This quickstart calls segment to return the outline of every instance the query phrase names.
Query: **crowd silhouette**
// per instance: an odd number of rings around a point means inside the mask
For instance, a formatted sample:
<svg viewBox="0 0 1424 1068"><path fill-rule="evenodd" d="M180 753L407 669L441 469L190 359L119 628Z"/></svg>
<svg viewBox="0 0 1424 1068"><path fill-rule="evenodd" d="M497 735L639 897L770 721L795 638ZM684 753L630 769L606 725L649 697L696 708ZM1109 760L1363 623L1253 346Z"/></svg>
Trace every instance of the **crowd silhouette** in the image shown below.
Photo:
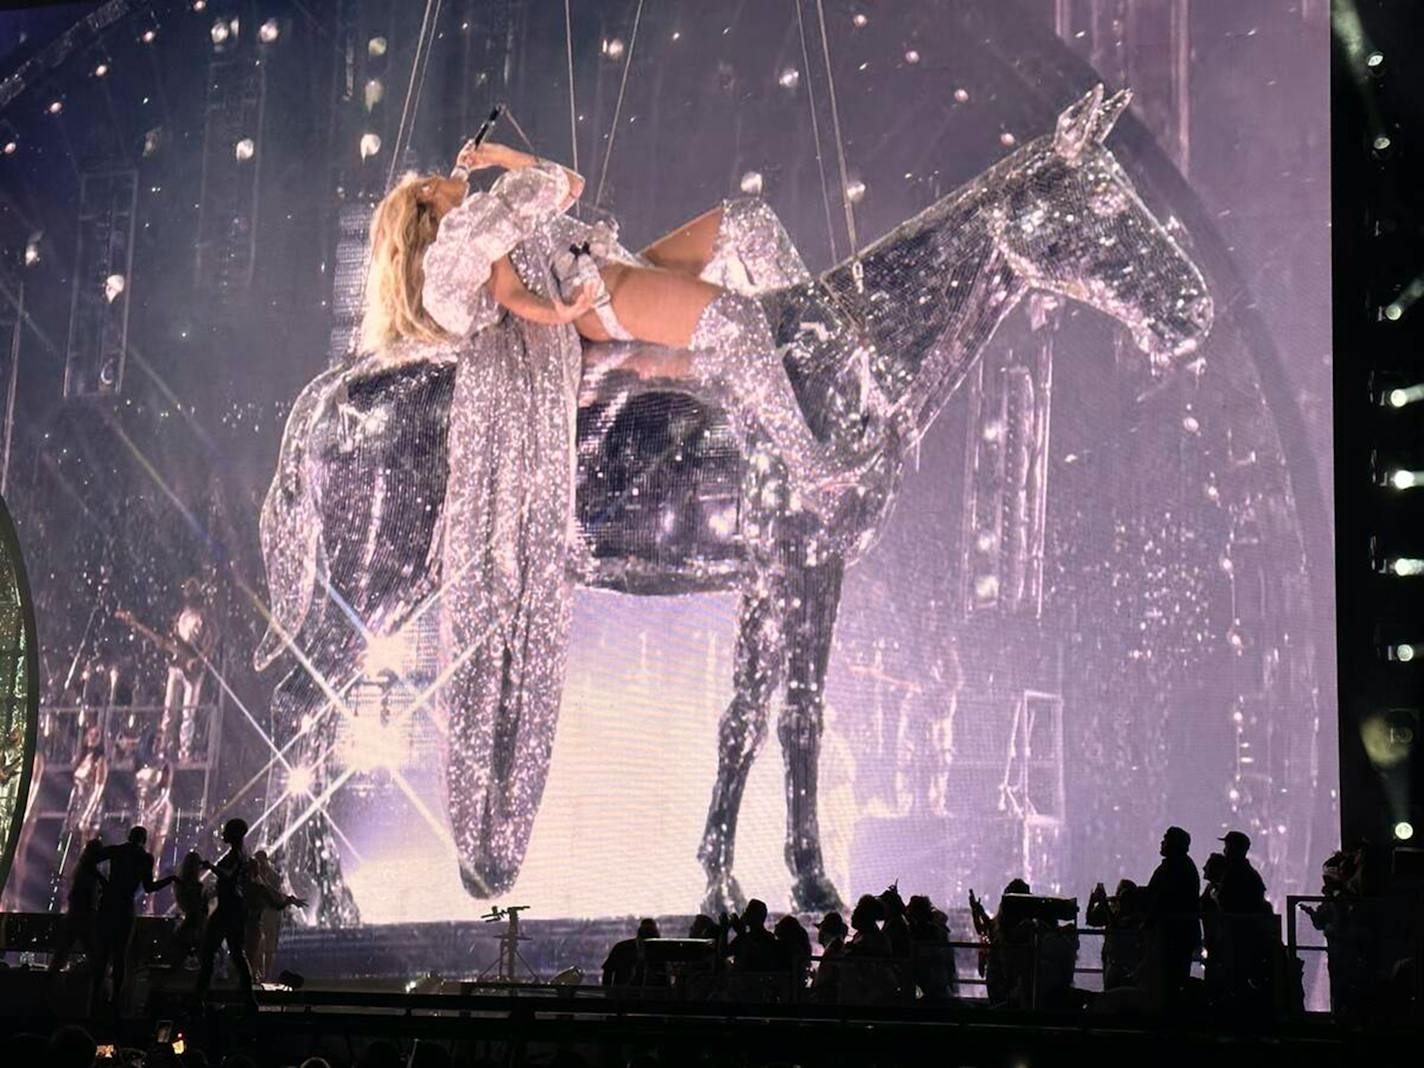
<svg viewBox="0 0 1424 1068"><path fill-rule="evenodd" d="M1271 904L1264 881L1250 859L1251 838L1240 830L1229 831L1198 871L1187 831L1173 825L1162 836L1157 864L1145 884L1122 878L1110 895L1101 882L1094 887L1081 914L1077 900L1035 893L1025 879L1012 879L1003 889L992 913L972 890L968 895L969 927L956 938L947 912L921 893L904 900L897 885L859 898L847 918L831 911L814 923L816 949L800 917L787 913L771 925L766 902L753 898L740 914L696 917L684 938L664 939L653 919L642 920L635 936L614 946L603 969L603 985L625 993L660 996L671 989L692 998L877 1005L962 1001L1020 1010L1215 1014L1264 1017L1304 1007L1301 968L1284 944L1282 920ZM1100 937L1101 981L1083 983L1079 959L1085 937ZM1346 921L1347 909L1338 896L1314 915L1328 936Z"/></svg>
<svg viewBox="0 0 1424 1068"><path fill-rule="evenodd" d="M765 901L753 898L740 913L695 916L681 936L667 937L656 919L642 919L630 937L613 944L602 967L606 997L845 1006L942 1006L948 1013L1005 1010L1209 1018L1258 1025L1302 1010L1301 968L1283 943L1281 919L1251 858L1251 838L1237 829L1224 834L1198 870L1186 830L1170 826L1162 836L1156 865L1145 883L1121 878L1110 894L1103 883L1095 884L1080 915L1078 900L1037 893L1023 878L1008 881L991 910L970 890L965 912L940 907L925 893L904 898L898 885L858 897L848 917L831 910L807 925L794 913L773 918ZM49 972L73 970L80 952L87 963L92 1017L101 1022L121 1015L131 934L139 900L172 886L177 922L159 956L173 967L196 970L191 990L200 1007L224 949L246 1013L256 1009L254 977L269 973L276 951L272 922L287 908L306 904L283 889L280 873L264 850L248 853L246 821L232 818L222 827L223 854L211 863L191 850L173 873L158 878L143 827L133 827L122 844L87 841L75 866ZM1327 941L1332 1011L1341 1019L1411 1018L1420 1005L1421 878L1384 870L1406 853L1364 845L1333 854L1324 864L1322 894L1303 910ZM106 1062L88 1032L67 1026L48 1038L18 1034L0 1048L18 1063L83 1068ZM426 1041L403 1055L388 1043L372 1042L350 1064L374 1067L453 1064L446 1047ZM127 1058L133 1064L209 1066L201 1050L166 1042ZM1101 938L1100 970L1079 966L1088 933ZM221 1061L224 1066L247 1068L257 1063L241 1055ZM332 1063L313 1057L302 1068L332 1068ZM956 933L951 912L968 920ZM551 1063L586 1063L571 1054ZM660 1063L649 1054L626 1063Z"/></svg>

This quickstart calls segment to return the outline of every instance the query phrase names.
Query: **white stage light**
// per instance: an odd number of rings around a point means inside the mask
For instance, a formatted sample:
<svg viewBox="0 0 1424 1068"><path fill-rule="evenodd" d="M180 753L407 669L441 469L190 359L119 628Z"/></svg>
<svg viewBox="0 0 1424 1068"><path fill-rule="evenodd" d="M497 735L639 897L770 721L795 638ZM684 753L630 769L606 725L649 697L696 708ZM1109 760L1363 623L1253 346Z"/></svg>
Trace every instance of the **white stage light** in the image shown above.
<svg viewBox="0 0 1424 1068"><path fill-rule="evenodd" d="M292 796L305 796L310 795L315 781L314 773L310 767L303 765L296 765L290 769L287 781L287 795Z"/></svg>
<svg viewBox="0 0 1424 1068"><path fill-rule="evenodd" d="M243 138L236 143L234 151L237 161L244 162L251 160L255 154L255 142L250 138Z"/></svg>
<svg viewBox="0 0 1424 1068"><path fill-rule="evenodd" d="M260 27L258 33L259 40L263 43L269 44L274 42L280 37L280 26L278 22L275 18L269 18Z"/></svg>
<svg viewBox="0 0 1424 1068"><path fill-rule="evenodd" d="M410 651L409 642L404 633L398 632L387 635L373 635L368 641L363 663L363 673L369 679L378 679L386 675L401 675Z"/></svg>
<svg viewBox="0 0 1424 1068"><path fill-rule="evenodd" d="M1400 841L1407 841L1413 838L1414 830L1412 825L1409 821L1403 820L1398 822L1394 825L1393 832L1396 839Z"/></svg>
<svg viewBox="0 0 1424 1068"><path fill-rule="evenodd" d="M1403 577L1424 574L1424 559L1404 557L1398 557L1387 561L1387 569L1395 575Z"/></svg>
<svg viewBox="0 0 1424 1068"><path fill-rule="evenodd" d="M123 293L126 287L126 280L124 275L115 272L106 278L103 286L106 301L112 303Z"/></svg>
<svg viewBox="0 0 1424 1068"><path fill-rule="evenodd" d="M1388 480L1390 485L1399 490L1403 490L1415 487L1424 482L1424 472L1406 469L1395 469L1389 473Z"/></svg>
<svg viewBox="0 0 1424 1068"><path fill-rule="evenodd" d="M380 136L373 132L366 132L360 139L360 154L363 160L373 157L380 151L382 144Z"/></svg>
<svg viewBox="0 0 1424 1068"><path fill-rule="evenodd" d="M224 19L219 18L213 24L210 30L210 35L212 42L215 46L222 45L228 40L231 35L231 31L227 23Z"/></svg>

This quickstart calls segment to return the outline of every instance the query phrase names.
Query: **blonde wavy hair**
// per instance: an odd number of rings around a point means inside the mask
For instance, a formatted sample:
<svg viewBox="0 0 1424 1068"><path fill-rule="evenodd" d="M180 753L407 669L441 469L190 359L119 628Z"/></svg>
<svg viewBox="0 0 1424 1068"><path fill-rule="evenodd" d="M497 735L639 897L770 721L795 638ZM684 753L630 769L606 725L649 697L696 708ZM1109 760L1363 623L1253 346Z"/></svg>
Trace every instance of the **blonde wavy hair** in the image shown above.
<svg viewBox="0 0 1424 1068"><path fill-rule="evenodd" d="M371 253L361 334L362 351L379 353L403 340L438 342L451 338L422 306L424 253L435 240L439 221L432 205L420 198L420 187L427 179L414 173L405 175L375 208L370 229Z"/></svg>

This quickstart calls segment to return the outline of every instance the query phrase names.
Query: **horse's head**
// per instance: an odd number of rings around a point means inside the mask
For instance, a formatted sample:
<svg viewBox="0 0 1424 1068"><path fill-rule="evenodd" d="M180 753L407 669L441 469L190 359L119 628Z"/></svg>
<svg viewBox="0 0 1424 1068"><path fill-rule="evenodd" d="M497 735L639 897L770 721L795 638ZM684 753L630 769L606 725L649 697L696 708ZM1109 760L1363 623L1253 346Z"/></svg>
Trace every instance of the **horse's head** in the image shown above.
<svg viewBox="0 0 1424 1068"><path fill-rule="evenodd" d="M1202 274L1160 222L1146 208L1130 179L1103 142L1131 99L1126 89L1106 99L1101 84L1061 114L1054 133L1036 140L1004 162L1000 199L992 227L996 244L1026 284L1083 302L1115 317L1129 329L1137 345L1160 367L1194 351L1210 329L1214 309Z"/></svg>

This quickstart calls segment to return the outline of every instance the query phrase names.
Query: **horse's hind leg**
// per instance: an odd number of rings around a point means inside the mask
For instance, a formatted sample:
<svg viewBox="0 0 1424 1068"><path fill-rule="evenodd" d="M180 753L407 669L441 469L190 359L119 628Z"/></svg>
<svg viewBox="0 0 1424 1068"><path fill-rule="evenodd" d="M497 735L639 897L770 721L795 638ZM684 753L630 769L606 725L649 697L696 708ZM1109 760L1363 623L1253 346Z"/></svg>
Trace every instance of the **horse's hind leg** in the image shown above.
<svg viewBox="0 0 1424 1068"><path fill-rule="evenodd" d="M782 592L779 575L760 574L755 578L751 588L743 592L739 606L734 675L734 697L723 714L719 727L718 772L698 857L709 880L701 911L714 917L724 912L741 912L746 900L732 873L737 818L750 768L766 737L770 702L781 684L785 654L782 632Z"/></svg>
<svg viewBox="0 0 1424 1068"><path fill-rule="evenodd" d="M839 556L832 556L814 566L795 561L788 568L786 581L789 600L785 627L788 652L788 686L785 706L777 727L786 767L787 829L785 858L793 878L792 899L795 910L805 913L842 910L844 904L824 869L817 808L820 745L823 728L824 686L845 565ZM795 556L804 556L804 544L788 548Z"/></svg>

